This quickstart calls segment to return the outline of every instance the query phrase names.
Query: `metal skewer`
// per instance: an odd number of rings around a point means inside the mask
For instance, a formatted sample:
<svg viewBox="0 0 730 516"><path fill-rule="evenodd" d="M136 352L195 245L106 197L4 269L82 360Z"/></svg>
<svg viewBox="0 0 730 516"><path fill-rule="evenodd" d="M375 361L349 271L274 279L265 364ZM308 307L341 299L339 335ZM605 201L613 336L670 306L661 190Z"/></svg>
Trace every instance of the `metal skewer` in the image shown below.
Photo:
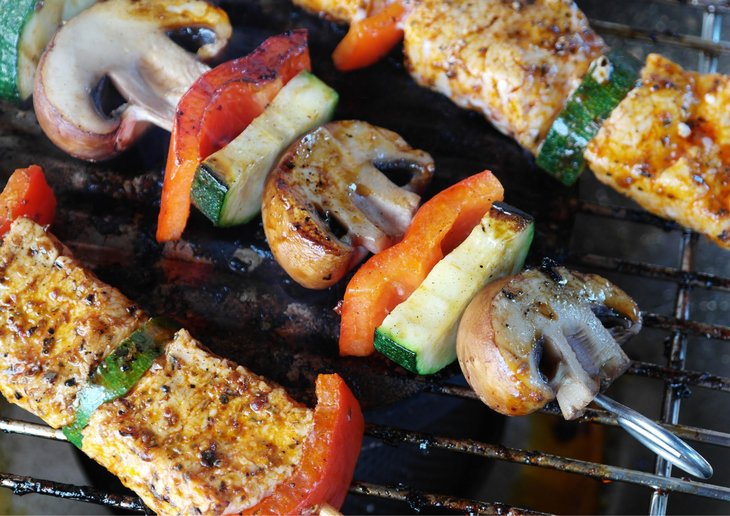
<svg viewBox="0 0 730 516"><path fill-rule="evenodd" d="M615 415L620 426L645 446L652 451L677 467L694 476L704 479L710 478L713 474L713 468L700 454L685 442L640 413L599 393L593 400L597 405Z"/></svg>

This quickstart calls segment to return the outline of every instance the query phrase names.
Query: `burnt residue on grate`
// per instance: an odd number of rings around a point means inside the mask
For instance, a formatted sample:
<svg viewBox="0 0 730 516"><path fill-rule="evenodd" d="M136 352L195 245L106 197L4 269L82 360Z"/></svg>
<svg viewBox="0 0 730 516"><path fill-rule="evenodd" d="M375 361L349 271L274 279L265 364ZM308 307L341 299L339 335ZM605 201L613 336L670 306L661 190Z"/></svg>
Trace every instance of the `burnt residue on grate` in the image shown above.
<svg viewBox="0 0 730 516"><path fill-rule="evenodd" d="M115 508L142 513L151 514L138 497L111 493L87 486L78 486L45 480L41 480L30 477L4 473L0 473L0 485L10 489L17 495L42 494L68 499L92 503Z"/></svg>

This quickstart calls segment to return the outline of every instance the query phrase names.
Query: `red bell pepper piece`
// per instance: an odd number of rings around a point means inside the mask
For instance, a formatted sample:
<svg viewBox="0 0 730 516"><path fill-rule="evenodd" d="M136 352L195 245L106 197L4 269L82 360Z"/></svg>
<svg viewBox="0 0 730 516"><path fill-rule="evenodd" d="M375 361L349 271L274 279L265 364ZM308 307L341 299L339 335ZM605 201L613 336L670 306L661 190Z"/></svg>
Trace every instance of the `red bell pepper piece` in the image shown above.
<svg viewBox="0 0 730 516"><path fill-rule="evenodd" d="M386 6L382 11L362 20L352 22L348 32L336 48L332 56L336 68L341 71L348 71L369 66L373 64L389 53L392 48L403 38L403 31L400 24L406 13L406 8L398 0Z"/></svg>
<svg viewBox="0 0 730 516"><path fill-rule="evenodd" d="M419 208L401 242L373 256L357 271L348 284L341 309L341 324L339 345L340 355L366 356L374 352L374 332L392 310L407 298L424 280L435 264L463 241L490 208L492 203L503 199L503 188L497 179L488 170L468 178L439 193Z"/></svg>
<svg viewBox="0 0 730 516"><path fill-rule="evenodd" d="M46 180L42 168L36 165L32 165L27 168L18 169L12 174L0 196L0 236L4 235L9 229L14 220L21 217L27 217L42 225L47 225L53 221L57 202L54 194Z"/></svg>
<svg viewBox="0 0 730 516"><path fill-rule="evenodd" d="M255 117L259 116L283 86L302 70L311 70L306 30L296 30L289 33L271 37L249 55L223 64L202 75L184 95L179 102L173 126L163 186L161 205L158 219L157 240L161 242L180 239L190 212L190 194L196 169L201 161L224 146L240 134Z"/></svg>
<svg viewBox="0 0 730 516"><path fill-rule="evenodd" d="M355 465L360 451L364 430L364 421L359 403L341 377L336 374L318 375L316 385L317 405L314 412L314 427L304 445L302 460L294 474L279 485L273 493L258 504L245 512L256 514L294 514L311 513L326 503L339 509L344 501L352 479Z"/></svg>

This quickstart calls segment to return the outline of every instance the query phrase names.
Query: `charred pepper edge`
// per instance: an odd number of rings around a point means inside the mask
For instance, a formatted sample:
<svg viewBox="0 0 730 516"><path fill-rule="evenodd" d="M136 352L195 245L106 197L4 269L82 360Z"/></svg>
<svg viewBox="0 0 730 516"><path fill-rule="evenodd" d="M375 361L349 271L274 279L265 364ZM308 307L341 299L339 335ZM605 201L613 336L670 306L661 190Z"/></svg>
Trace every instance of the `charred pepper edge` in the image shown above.
<svg viewBox="0 0 730 516"><path fill-rule="evenodd" d="M567 186L573 185L585 168L585 161L583 154L589 143L598 132L604 122L632 89L637 85L642 64L632 55L617 49L610 51L594 60L591 64L579 87L572 94L561 112L551 126L536 159L536 164ZM602 72L601 67L607 70Z"/></svg>
<svg viewBox="0 0 730 516"><path fill-rule="evenodd" d="M70 442L81 450L83 442L83 431L96 409L106 403L126 395L149 369L156 358L162 354L165 343L169 342L180 327L173 321L164 317L155 317L146 322L118 345L91 374L90 381L77 395L77 408L74 422L62 428L62 432Z"/></svg>

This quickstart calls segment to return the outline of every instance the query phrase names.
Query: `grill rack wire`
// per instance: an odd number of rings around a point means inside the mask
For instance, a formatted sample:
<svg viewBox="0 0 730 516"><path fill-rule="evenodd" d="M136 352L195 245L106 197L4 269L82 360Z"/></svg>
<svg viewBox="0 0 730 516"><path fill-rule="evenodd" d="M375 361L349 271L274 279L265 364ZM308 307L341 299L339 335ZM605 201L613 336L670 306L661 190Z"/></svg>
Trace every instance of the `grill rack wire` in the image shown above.
<svg viewBox="0 0 730 516"><path fill-rule="evenodd" d="M684 390L689 386L730 393L730 378L685 369L688 336L698 336L721 341L730 341L730 326L695 322L690 317L690 291L695 288L718 292L730 292L730 278L693 271L700 236L673 223L636 209L579 200L576 213L607 219L630 222L680 233L681 241L677 268L592 254L569 255L566 261L573 265L642 278L663 280L676 284L673 316L643 312L644 326L668 332L670 347L666 365L634 361L627 374L664 381L664 389L659 424L687 441L730 448L730 433L677 424ZM669 493L683 493L730 502L730 487L671 477L672 467L662 458L656 459L653 473L568 458L537 451L530 451L466 439L456 439L376 424L367 423L366 436L392 444L416 445L422 449L438 449L577 474L608 482L618 481L645 486L651 490L650 515L666 515ZM620 23L591 19L591 25L600 33L630 40L645 41L700 51L698 69L702 72L716 72L719 56L730 55L730 42L721 38L723 15L730 14L730 0L643 0L648 3L698 10L703 14L701 36L655 31ZM513 514L545 514L537 511L512 507L503 503L479 501L425 492L402 485L379 485L355 480L349 491L354 494L405 502L414 510L444 509L461 513ZM41 494L96 504L123 510L144 513L149 511L138 497L112 493L86 486L82 486L0 472L0 486L12 490L16 495ZM0 432L60 441L66 440L62 432L44 425L0 417ZM440 383L421 378L407 380L421 383L427 392L465 399L478 399L471 389L458 385ZM605 410L589 408L577 423L594 423L614 427L618 426L616 418ZM560 417L559 408L549 404L542 412Z"/></svg>

